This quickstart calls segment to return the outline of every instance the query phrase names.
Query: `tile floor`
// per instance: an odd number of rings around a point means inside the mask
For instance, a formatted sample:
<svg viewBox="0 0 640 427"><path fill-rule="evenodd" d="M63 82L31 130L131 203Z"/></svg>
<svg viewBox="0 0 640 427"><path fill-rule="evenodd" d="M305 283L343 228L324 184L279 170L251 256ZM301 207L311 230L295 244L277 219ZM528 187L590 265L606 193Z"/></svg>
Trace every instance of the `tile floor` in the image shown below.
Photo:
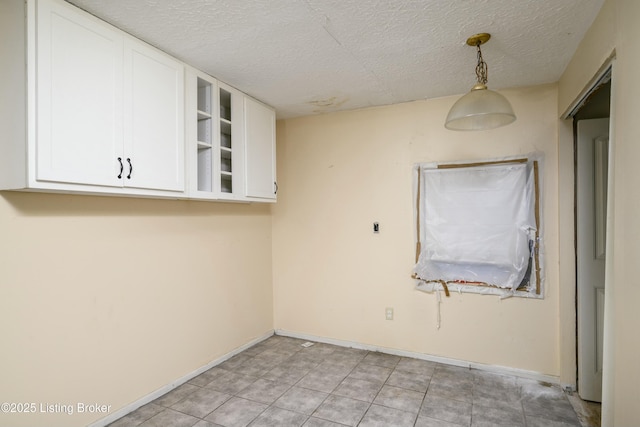
<svg viewBox="0 0 640 427"><path fill-rule="evenodd" d="M577 392L569 392L567 396L575 411L583 427L601 427L601 403L597 402L585 401L580 398Z"/></svg>
<svg viewBox="0 0 640 427"><path fill-rule="evenodd" d="M428 427L439 426L541 426L550 427L581 426L578 418L565 394L556 386L510 376L505 376L421 360L318 343L306 348L301 346L302 340L274 335L111 424L110 427L138 426L142 427L287 426L327 427L336 426Z"/></svg>

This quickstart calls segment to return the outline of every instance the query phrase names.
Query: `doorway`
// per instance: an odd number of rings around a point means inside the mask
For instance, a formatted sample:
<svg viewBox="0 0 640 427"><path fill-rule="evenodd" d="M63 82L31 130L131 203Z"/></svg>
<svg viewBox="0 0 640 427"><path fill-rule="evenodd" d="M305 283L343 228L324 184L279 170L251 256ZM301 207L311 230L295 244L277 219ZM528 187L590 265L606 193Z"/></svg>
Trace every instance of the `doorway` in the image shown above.
<svg viewBox="0 0 640 427"><path fill-rule="evenodd" d="M601 402L602 394L602 370L605 278L607 197L609 145L609 130L611 83L611 74L609 70L599 81L574 115L575 207L576 289L577 337L577 390L580 397L585 401Z"/></svg>

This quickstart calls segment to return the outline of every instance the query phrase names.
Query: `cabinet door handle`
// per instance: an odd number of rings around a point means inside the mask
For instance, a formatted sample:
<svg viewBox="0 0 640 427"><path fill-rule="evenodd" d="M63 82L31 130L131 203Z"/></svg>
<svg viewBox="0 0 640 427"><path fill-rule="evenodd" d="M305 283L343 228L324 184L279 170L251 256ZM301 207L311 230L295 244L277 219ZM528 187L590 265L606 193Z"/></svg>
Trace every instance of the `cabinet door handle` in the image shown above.
<svg viewBox="0 0 640 427"><path fill-rule="evenodd" d="M274 194L277 194L278 189L278 185L277 182L274 181Z"/></svg>
<svg viewBox="0 0 640 427"><path fill-rule="evenodd" d="M119 161L120 167L120 172L117 178L120 179L122 178L122 174L124 166L121 157L118 157L117 160Z"/></svg>
<svg viewBox="0 0 640 427"><path fill-rule="evenodd" d="M130 159L131 158L128 158L126 159L129 165L129 174L127 175L127 179L131 179L131 177L133 170L132 163Z"/></svg>

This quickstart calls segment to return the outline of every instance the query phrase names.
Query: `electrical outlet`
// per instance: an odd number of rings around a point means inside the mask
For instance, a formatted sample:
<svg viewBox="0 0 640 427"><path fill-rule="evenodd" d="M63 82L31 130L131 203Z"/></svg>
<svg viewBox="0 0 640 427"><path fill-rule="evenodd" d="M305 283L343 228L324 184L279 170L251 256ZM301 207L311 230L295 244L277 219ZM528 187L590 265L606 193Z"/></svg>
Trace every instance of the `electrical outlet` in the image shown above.
<svg viewBox="0 0 640 427"><path fill-rule="evenodd" d="M390 307L387 307L385 310L386 321L387 320L393 320L394 316L394 309Z"/></svg>

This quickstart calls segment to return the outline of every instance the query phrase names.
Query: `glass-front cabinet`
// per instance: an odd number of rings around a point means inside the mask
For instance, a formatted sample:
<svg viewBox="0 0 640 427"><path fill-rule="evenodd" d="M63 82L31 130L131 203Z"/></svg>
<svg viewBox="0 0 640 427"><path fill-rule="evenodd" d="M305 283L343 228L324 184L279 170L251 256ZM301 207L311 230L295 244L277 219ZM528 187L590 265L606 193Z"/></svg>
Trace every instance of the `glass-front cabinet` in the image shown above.
<svg viewBox="0 0 640 427"><path fill-rule="evenodd" d="M212 200L272 202L275 200L275 112L269 107L256 101L239 91L193 68L187 70L186 82L187 104L187 132L189 169L189 198Z"/></svg>

